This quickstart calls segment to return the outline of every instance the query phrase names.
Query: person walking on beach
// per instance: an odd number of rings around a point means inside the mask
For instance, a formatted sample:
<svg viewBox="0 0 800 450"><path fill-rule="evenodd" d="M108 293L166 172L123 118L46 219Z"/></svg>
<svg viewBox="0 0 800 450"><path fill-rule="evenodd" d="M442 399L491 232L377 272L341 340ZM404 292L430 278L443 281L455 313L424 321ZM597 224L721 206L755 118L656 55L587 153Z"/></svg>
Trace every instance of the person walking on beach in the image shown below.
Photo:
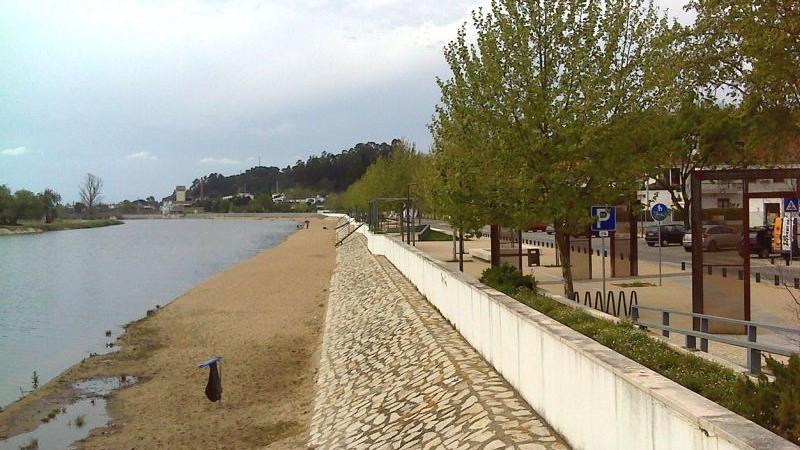
<svg viewBox="0 0 800 450"><path fill-rule="evenodd" d="M309 227L310 222L309 220L305 220L305 228L308 229Z"/></svg>

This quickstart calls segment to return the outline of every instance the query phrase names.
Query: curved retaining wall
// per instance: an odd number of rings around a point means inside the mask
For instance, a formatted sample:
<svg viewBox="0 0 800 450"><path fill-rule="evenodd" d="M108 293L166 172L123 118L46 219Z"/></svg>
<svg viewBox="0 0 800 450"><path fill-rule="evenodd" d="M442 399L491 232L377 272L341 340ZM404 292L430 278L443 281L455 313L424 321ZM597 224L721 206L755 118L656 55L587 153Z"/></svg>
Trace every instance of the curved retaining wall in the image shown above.
<svg viewBox="0 0 800 450"><path fill-rule="evenodd" d="M471 278L450 270L416 249L382 235L376 235L364 230L372 254L383 255L396 266L460 333L525 399L575 450L614 449L644 450L651 449L690 450L765 449L796 450L800 448L752 422L745 419L505 295Z"/></svg>

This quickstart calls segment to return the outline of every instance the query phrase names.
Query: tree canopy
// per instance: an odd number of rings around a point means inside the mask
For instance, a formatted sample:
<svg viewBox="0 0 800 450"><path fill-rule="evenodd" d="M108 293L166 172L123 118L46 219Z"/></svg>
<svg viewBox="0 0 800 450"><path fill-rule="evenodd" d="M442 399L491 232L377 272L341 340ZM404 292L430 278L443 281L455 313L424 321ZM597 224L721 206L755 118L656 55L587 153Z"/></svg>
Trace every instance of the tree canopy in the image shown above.
<svg viewBox="0 0 800 450"><path fill-rule="evenodd" d="M220 197L246 192L253 193L295 190L307 196L318 193L322 194L342 192L363 175L367 168L380 158L391 153L393 147L399 140L393 140L392 144L368 142L359 144L338 154L323 152L318 156L312 155L305 161L298 160L294 165L283 168L262 166L254 167L242 173L228 176L217 173L213 173L194 180L188 190L188 195L193 199Z"/></svg>
<svg viewBox="0 0 800 450"><path fill-rule="evenodd" d="M472 26L476 36L475 43L468 43L466 25L444 51L453 77L438 81L443 95L431 126L434 137L437 166L442 172L444 191L452 203L455 215L520 228L534 218L553 221L564 260L565 289L570 296L572 291L571 270L566 249L568 235L583 232L590 221L588 210L591 204L619 202L632 199L645 168L646 150L622 132L631 115L657 105L659 92L651 62L658 61L657 44L661 36L669 32L670 26L649 1L615 0L601 2L495 0L489 10L474 12Z"/></svg>

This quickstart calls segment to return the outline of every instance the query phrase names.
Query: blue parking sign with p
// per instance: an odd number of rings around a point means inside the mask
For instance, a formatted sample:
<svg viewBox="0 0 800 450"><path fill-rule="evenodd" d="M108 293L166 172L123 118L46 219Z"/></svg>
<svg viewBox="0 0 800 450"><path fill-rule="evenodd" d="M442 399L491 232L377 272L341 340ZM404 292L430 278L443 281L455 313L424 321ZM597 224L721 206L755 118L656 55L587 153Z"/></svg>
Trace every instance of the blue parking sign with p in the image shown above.
<svg viewBox="0 0 800 450"><path fill-rule="evenodd" d="M592 231L616 231L616 209L612 206L592 206L591 209L592 223L591 227Z"/></svg>

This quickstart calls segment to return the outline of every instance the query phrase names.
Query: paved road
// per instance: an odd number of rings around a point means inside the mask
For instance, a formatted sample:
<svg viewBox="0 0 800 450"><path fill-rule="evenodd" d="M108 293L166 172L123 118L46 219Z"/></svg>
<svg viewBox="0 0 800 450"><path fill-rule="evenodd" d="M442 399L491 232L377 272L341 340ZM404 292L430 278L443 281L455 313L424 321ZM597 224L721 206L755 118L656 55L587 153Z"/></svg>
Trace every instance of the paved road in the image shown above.
<svg viewBox="0 0 800 450"><path fill-rule="evenodd" d="M763 282L773 282L774 276L778 275L782 281L790 285L794 285L794 278L800 278L800 261L794 260L790 266L786 266L784 261L776 257L775 264L771 264L771 260L759 258L754 255L751 260L752 277L758 272ZM663 262L678 265L685 261L687 270L691 270L691 253L684 250L681 245L669 245L661 248ZM741 264L741 259L735 250L729 250L704 254L706 264L735 266ZM659 246L650 247L643 238L638 238L638 251L640 260L655 262L659 261ZM554 236L543 232L523 232L523 239L554 243ZM450 225L446 221L426 219L422 221L440 229L451 230ZM602 244L600 238L592 238L592 248L600 249ZM488 232L489 228L485 227L484 231Z"/></svg>
<svg viewBox="0 0 800 450"><path fill-rule="evenodd" d="M310 447L322 449L484 449L567 450L566 445L501 377L385 258L370 255L360 236L352 236L338 251L337 267L332 280L310 436Z"/></svg>

